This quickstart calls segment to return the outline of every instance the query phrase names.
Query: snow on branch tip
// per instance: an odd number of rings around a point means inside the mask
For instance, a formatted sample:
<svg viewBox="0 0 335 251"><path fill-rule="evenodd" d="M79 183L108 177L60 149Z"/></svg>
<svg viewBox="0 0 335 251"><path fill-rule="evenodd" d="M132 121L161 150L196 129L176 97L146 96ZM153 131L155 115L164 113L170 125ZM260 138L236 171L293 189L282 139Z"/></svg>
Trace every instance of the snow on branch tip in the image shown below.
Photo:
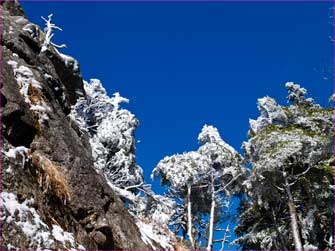
<svg viewBox="0 0 335 251"><path fill-rule="evenodd" d="M48 15L48 19L42 16L41 17L45 22L45 26L44 30L45 34L45 39L42 45L41 51L42 53L46 51L50 45L56 48L66 48L66 45L64 44L58 45L52 42L51 39L52 39L54 35L53 30L57 30L61 31L63 30L59 27L52 23L52 19L53 15L52 13Z"/></svg>

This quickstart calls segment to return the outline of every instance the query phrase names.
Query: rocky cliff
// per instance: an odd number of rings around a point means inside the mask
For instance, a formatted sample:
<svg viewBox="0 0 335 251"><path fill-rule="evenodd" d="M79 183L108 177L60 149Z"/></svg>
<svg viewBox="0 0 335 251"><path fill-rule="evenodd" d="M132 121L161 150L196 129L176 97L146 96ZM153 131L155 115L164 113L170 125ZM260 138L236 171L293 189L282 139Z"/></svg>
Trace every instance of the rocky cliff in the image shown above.
<svg viewBox="0 0 335 251"><path fill-rule="evenodd" d="M1 2L2 28L3 32L1 41L2 55L1 103L2 135L2 169L1 217L2 225L2 249L87 249L91 250L102 249L123 249L142 250L149 249L143 241L133 218L125 208L119 197L115 195L106 181L94 168L92 152L87 136L81 133L77 126L69 117L71 109L79 97L85 97L85 92L78 62L72 58L63 56L52 47L41 54L42 44L46 36L38 25L30 23L18 3L10 2Z"/></svg>

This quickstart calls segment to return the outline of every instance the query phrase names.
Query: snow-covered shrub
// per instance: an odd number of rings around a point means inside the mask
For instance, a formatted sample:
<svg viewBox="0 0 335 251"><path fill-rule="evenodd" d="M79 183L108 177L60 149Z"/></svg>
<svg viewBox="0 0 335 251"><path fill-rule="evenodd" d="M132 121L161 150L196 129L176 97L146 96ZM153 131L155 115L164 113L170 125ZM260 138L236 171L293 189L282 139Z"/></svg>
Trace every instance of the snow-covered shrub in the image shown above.
<svg viewBox="0 0 335 251"><path fill-rule="evenodd" d="M91 79L89 83L85 81L84 86L86 97L80 98L72 110L70 115L72 119L76 121L82 132L88 135L92 149L95 166L97 170L101 170L114 189L118 188L118 194L122 189L126 189L131 186L137 185L143 183L143 170L136 164L135 153L135 146L134 131L138 125L138 121L133 114L127 110L120 107L121 103L129 102L128 99L121 97L119 93L114 93L113 97L109 97L100 80L96 79ZM123 191L124 193L129 193L129 191Z"/></svg>

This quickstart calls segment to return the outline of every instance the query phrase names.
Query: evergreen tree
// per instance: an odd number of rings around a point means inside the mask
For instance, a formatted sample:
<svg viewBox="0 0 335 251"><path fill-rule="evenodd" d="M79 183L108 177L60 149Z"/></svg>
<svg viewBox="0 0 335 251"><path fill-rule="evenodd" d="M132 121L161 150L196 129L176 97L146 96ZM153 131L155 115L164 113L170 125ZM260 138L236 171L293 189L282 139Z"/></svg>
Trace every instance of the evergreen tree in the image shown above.
<svg viewBox="0 0 335 251"><path fill-rule="evenodd" d="M292 104L288 107L278 106L274 99L267 97L258 100L258 107L261 114L258 119L250 121L251 129L249 133L250 139L243 144L246 159L252 166L249 177L244 183L247 198L242 202L240 209L241 215L239 225L236 229L236 233L241 237L235 241L245 249L278 249L282 250L293 249L299 250L316 249L320 250L332 249L333 241L333 174L334 159L333 154L333 109L322 108L310 98L305 98L307 91L296 84L290 82L286 84L289 93L288 99Z"/></svg>

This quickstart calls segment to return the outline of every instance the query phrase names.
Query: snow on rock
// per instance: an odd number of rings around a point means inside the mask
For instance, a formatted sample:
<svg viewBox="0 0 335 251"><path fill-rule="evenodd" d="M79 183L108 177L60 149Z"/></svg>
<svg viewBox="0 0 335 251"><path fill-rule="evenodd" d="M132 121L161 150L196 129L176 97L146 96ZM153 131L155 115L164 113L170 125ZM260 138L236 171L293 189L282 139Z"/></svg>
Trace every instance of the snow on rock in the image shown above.
<svg viewBox="0 0 335 251"><path fill-rule="evenodd" d="M66 245L67 241L70 245L70 246L74 247L76 246L73 234L70 233L63 230L60 226L56 225L52 225L52 231L51 231L54 238L58 241L65 245Z"/></svg>
<svg viewBox="0 0 335 251"><path fill-rule="evenodd" d="M17 251L21 250L21 249L17 247L10 244L7 244L7 250L17 250Z"/></svg>
<svg viewBox="0 0 335 251"><path fill-rule="evenodd" d="M42 87L41 83L36 80L33 73L31 69L26 66L22 65L18 66L18 62L10 60L6 63L11 66L13 70L16 81L20 89L20 93L24 99L25 102L29 105L31 110L38 116L38 120L41 125L49 119L48 112L51 112L51 108L47 105L43 99L42 94Z"/></svg>
<svg viewBox="0 0 335 251"><path fill-rule="evenodd" d="M19 24L25 24L29 22L27 19L21 16L16 16L18 17L15 17L14 21Z"/></svg>
<svg viewBox="0 0 335 251"><path fill-rule="evenodd" d="M22 29L24 31L28 32L28 33L31 37L35 39L39 39L40 31L40 29L36 25L32 23L29 23L25 25Z"/></svg>
<svg viewBox="0 0 335 251"><path fill-rule="evenodd" d="M41 112L46 113L44 112L49 112L51 111L49 107L45 105L31 105L30 110Z"/></svg>
<svg viewBox="0 0 335 251"><path fill-rule="evenodd" d="M15 159L19 156L21 157L22 161L22 168L24 167L25 163L28 159L29 158L30 150L27 148L23 146L17 146L19 147L11 148L7 151L3 151L4 155L9 158Z"/></svg>
<svg viewBox="0 0 335 251"><path fill-rule="evenodd" d="M39 250L48 248L53 249L56 247L61 247L65 249L84 249L83 246L79 245L75 242L73 234L69 233L65 231L59 226L53 225L53 229L51 231L47 224L42 221L36 209L32 207L33 202L34 203L33 199L26 200L22 202L19 202L17 197L14 193L6 192L2 192L0 195L2 204L1 211L1 220L9 224L14 225L20 229L29 240L30 246L31 248Z"/></svg>
<svg viewBox="0 0 335 251"><path fill-rule="evenodd" d="M75 72L79 71L79 62L77 60L70 56L65 54L61 53L56 49L56 52L59 54L63 61L66 67L70 68Z"/></svg>
<svg viewBox="0 0 335 251"><path fill-rule="evenodd" d="M6 173L11 174L13 173L13 170L11 165L9 165L7 169L5 171Z"/></svg>
<svg viewBox="0 0 335 251"><path fill-rule="evenodd" d="M18 153L20 155L23 157L27 155L29 149L23 146L19 146L17 147L9 149L7 152L4 152L5 155L10 158L16 158Z"/></svg>
<svg viewBox="0 0 335 251"><path fill-rule="evenodd" d="M136 219L136 223L140 231L142 240L154 250L174 250L173 245L174 241L174 235L167 228L163 228L159 226L160 225L154 222L147 222L144 220Z"/></svg>
<svg viewBox="0 0 335 251"><path fill-rule="evenodd" d="M33 24L30 23L26 25L22 28L23 30L28 32L31 33L33 32Z"/></svg>
<svg viewBox="0 0 335 251"><path fill-rule="evenodd" d="M6 63L9 65L14 69L16 69L18 64L17 62L13 60L10 60Z"/></svg>
<svg viewBox="0 0 335 251"><path fill-rule="evenodd" d="M35 80L32 72L29 68L25 66L21 66L17 67L18 63L13 61L9 61L8 64L12 66L16 80L20 88L20 92L21 94L24 98L26 103L30 104L31 103L29 98L28 91L30 85L33 84L34 81L35 85L35 86L40 87L39 83Z"/></svg>
<svg viewBox="0 0 335 251"><path fill-rule="evenodd" d="M8 34L14 34L14 31L12 30L14 30L12 26L9 26L9 29Z"/></svg>

